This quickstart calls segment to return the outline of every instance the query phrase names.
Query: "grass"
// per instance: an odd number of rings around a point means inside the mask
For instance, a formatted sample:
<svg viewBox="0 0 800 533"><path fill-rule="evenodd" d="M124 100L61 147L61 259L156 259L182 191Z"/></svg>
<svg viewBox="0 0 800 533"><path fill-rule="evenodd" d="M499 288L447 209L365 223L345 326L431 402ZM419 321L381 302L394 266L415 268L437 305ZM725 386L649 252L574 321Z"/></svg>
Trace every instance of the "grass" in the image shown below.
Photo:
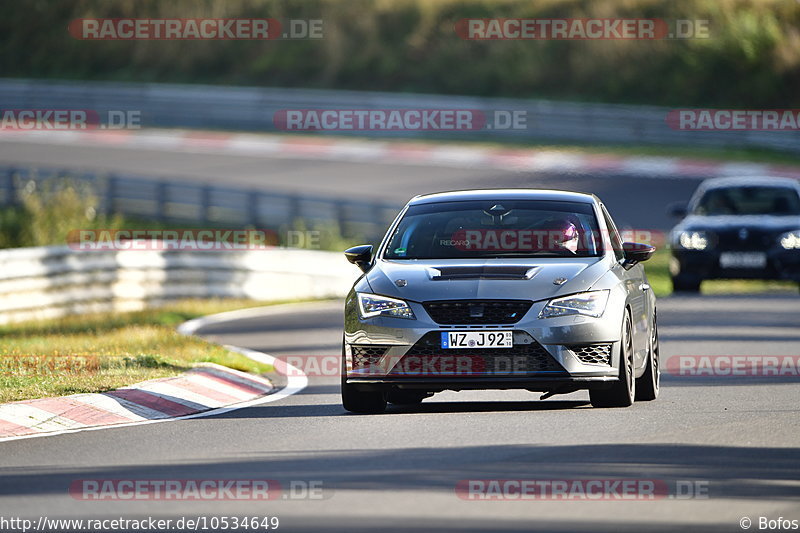
<svg viewBox="0 0 800 533"><path fill-rule="evenodd" d="M215 363L247 372L262 373L270 371L271 367L197 338L179 335L174 328L182 322L205 315L265 304L249 300L211 300L181 300L160 308L136 312L108 314L98 313L0 326L0 398L0 403L20 400L81 393L102 392L150 379L178 375L200 362Z"/></svg>
<svg viewBox="0 0 800 533"><path fill-rule="evenodd" d="M735 280L711 280L702 282L701 294L736 294L774 292L791 292L795 293L799 290L795 282L781 281L757 280ZM660 248L649 261L644 264L649 283L657 297L669 296L673 291L669 270L670 251L665 248Z"/></svg>

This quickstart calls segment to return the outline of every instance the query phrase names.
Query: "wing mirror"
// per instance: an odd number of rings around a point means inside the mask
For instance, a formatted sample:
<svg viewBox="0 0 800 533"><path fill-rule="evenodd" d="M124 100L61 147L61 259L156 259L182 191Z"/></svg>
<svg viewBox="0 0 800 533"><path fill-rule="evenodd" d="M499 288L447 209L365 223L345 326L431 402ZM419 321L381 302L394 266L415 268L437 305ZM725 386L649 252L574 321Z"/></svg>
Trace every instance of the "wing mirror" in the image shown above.
<svg viewBox="0 0 800 533"><path fill-rule="evenodd" d="M373 245L359 245L345 250L344 254L349 262L359 267L363 272L367 272L372 267L373 253Z"/></svg>
<svg viewBox="0 0 800 533"><path fill-rule="evenodd" d="M656 250L656 247L646 244L629 242L625 242L623 245L624 256L623 267L628 269L638 263L646 261L651 258Z"/></svg>
<svg viewBox="0 0 800 533"><path fill-rule="evenodd" d="M688 207L685 203L681 202L676 202L668 205L667 210L667 214L672 217L680 219L686 217L688 213Z"/></svg>

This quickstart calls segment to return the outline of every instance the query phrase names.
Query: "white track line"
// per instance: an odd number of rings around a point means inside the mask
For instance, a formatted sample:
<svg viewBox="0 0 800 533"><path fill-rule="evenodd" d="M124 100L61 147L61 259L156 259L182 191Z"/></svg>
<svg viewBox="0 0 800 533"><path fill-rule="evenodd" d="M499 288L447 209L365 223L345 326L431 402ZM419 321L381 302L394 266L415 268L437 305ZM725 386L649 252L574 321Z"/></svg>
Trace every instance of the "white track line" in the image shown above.
<svg viewBox="0 0 800 533"><path fill-rule="evenodd" d="M283 399L303 390L308 384L308 377L299 369L287 364L287 385L273 394L251 400L199 413L163 419L136 421L127 423L59 430L51 432L0 438L0 442L4 442L34 438L50 437L72 433L119 428L214 416L245 408L273 402ZM307 304L291 304L251 308L212 315L188 321L180 325L177 329L179 333L186 335L194 335L197 330L210 324L251 317L269 315L279 313L286 307L307 306L315 303ZM274 365L276 358L268 354L245 348L229 345L224 345L226 349L238 353L258 362L269 365Z"/></svg>

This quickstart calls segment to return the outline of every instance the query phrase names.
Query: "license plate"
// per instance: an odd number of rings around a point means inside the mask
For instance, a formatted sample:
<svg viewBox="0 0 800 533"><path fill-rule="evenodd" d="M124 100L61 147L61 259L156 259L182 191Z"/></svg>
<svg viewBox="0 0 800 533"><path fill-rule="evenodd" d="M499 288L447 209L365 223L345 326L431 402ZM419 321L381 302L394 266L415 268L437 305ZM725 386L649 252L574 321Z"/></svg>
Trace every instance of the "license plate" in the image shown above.
<svg viewBox="0 0 800 533"><path fill-rule="evenodd" d="M720 267L725 268L764 268L767 264L767 257L765 253L759 252L724 252L720 254Z"/></svg>
<svg viewBox="0 0 800 533"><path fill-rule="evenodd" d="M513 335L511 331L486 331L476 332L441 332L441 347L444 349L467 348L513 348Z"/></svg>

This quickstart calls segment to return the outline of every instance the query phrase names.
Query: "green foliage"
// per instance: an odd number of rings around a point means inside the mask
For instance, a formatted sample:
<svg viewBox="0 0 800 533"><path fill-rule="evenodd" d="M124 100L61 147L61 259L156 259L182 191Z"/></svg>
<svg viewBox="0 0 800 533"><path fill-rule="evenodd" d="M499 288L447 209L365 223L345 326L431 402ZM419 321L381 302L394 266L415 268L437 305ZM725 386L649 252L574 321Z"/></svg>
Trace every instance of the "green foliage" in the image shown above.
<svg viewBox="0 0 800 533"><path fill-rule="evenodd" d="M157 0L130 2L103 0L5 2L0 19L2 76L174 82L426 92L490 96L537 97L686 106L694 105L800 107L800 4L794 0L452 0L211 0L194 3ZM259 41L83 41L72 38L66 30L69 20L92 17L255 17L323 19L323 40ZM454 23L468 17L541 18L609 17L709 20L711 38L678 40L538 41L464 41L454 33Z"/></svg>
<svg viewBox="0 0 800 533"><path fill-rule="evenodd" d="M92 190L88 185L65 178L52 178L46 180L36 181L30 180L19 191L19 205L0 211L0 248L66 244L71 231L83 229L94 229L99 228L116 229L122 227L123 221L120 216L109 217L98 215L96 209L98 202Z"/></svg>

